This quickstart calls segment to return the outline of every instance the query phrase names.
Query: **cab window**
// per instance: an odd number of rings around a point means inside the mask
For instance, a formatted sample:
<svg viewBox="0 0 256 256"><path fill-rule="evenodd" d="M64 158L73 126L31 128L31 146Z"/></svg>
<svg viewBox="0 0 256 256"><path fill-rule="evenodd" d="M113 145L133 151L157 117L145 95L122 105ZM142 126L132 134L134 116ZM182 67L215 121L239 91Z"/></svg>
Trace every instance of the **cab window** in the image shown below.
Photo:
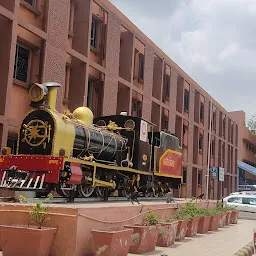
<svg viewBox="0 0 256 256"><path fill-rule="evenodd" d="M247 197L243 198L243 204L245 204L256 205L256 198L245 198Z"/></svg>
<svg viewBox="0 0 256 256"><path fill-rule="evenodd" d="M236 197L232 197L228 199L228 202L231 203L241 203L242 205L242 198Z"/></svg>

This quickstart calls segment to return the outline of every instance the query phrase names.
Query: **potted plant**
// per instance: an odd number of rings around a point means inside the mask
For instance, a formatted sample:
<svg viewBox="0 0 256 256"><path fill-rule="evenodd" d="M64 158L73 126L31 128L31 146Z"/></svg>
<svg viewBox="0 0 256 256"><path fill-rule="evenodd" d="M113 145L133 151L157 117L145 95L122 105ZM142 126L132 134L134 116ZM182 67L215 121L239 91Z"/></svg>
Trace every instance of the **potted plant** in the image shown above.
<svg viewBox="0 0 256 256"><path fill-rule="evenodd" d="M169 219L165 220L167 221L160 221L159 224L157 241L156 245L160 247L168 247L174 244L176 237L177 229L179 222L180 221Z"/></svg>
<svg viewBox="0 0 256 256"><path fill-rule="evenodd" d="M96 255L107 256L115 256L124 255L122 256L128 255L130 242L131 242L131 238L133 231L133 229L123 228L103 228L105 229L101 229L93 230L91 231L93 240L94 250L96 253Z"/></svg>
<svg viewBox="0 0 256 256"><path fill-rule="evenodd" d="M234 208L226 205L223 205L222 211L226 214L225 222L225 226L226 224L227 226L231 224L231 215Z"/></svg>
<svg viewBox="0 0 256 256"><path fill-rule="evenodd" d="M218 230L221 216L222 216L221 213L221 211L217 208L212 208L211 210L210 208L211 217L209 227L209 231L214 231Z"/></svg>
<svg viewBox="0 0 256 256"><path fill-rule="evenodd" d="M235 206L234 207L230 207L231 212L232 210L231 217L231 224L237 224L238 220L239 211L237 210Z"/></svg>
<svg viewBox="0 0 256 256"><path fill-rule="evenodd" d="M217 209L219 217L219 226L217 227L221 228L225 227L226 219L226 213L223 208L223 203L219 201L217 204Z"/></svg>
<svg viewBox="0 0 256 256"><path fill-rule="evenodd" d="M125 225L126 228L130 228L133 229L133 232L130 244L129 252L132 253L138 254L150 252L154 251L156 246L158 231L159 215L152 212L153 211L149 208L148 207L148 211L144 216L141 224L129 225Z"/></svg>
<svg viewBox="0 0 256 256"><path fill-rule="evenodd" d="M191 216L186 213L182 212L177 212L176 214L170 217L170 221L178 221L178 223L177 227L176 236L175 240L177 241L181 241L185 238L187 230L187 224L191 217Z"/></svg>
<svg viewBox="0 0 256 256"><path fill-rule="evenodd" d="M35 205L30 210L30 219L27 226L7 225L0 225L1 233L2 245L2 249L3 255L8 256L16 255L37 256L48 256L50 251L51 247L57 228L43 227L43 225L48 219L48 208L44 206L42 201L38 200ZM24 196L20 196L19 200L27 205L28 201ZM44 201L44 202L48 201L54 197L50 193ZM29 224L34 224L32 226Z"/></svg>
<svg viewBox="0 0 256 256"><path fill-rule="evenodd" d="M199 224L198 223L198 228L197 232L201 234L207 233L209 229L210 221L212 216L212 212L211 209L207 208L203 208L198 210L198 215L200 215Z"/></svg>
<svg viewBox="0 0 256 256"><path fill-rule="evenodd" d="M186 215L190 216L190 218L187 224L186 238L187 237L192 237L196 235L200 218L200 215L198 209L196 205L196 200L197 199L193 198L191 200L186 203L185 207L180 208L180 212Z"/></svg>

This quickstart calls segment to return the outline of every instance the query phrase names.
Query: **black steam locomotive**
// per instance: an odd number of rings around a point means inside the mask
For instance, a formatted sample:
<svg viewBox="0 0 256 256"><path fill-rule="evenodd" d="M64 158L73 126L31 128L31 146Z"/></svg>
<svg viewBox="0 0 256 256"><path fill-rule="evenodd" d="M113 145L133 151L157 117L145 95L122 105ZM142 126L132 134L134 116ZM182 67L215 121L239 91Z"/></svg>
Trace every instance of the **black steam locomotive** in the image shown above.
<svg viewBox="0 0 256 256"><path fill-rule="evenodd" d="M172 189L177 189L182 179L181 171L182 153L178 138L169 132L159 131L154 131L154 125L142 118L123 115L106 116L94 118L91 110L85 107L78 108L72 113L66 110L64 114L57 112L55 108L58 84L53 82L32 85L29 91L32 109L23 120L20 128L17 146L17 151L15 155L11 155L8 148L4 148L0 160L0 188L15 190L35 191L42 194L55 190L61 195L72 199L76 196L85 197L91 196L95 193L101 197L113 194L127 196L133 191L141 191L147 196L161 196Z"/></svg>

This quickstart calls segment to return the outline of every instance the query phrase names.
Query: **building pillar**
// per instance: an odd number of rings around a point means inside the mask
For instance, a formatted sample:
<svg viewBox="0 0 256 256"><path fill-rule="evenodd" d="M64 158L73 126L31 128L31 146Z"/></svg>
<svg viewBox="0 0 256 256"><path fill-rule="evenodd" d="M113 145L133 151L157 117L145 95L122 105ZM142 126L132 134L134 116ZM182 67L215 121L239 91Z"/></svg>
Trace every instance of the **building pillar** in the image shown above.
<svg viewBox="0 0 256 256"><path fill-rule="evenodd" d="M58 92L56 105L56 109L61 112L63 111L63 88L65 85L66 59L67 46L67 42L69 26L69 18L70 4L70 0L54 1L56 0L49 0L48 6L47 17L46 15L47 23L46 21L47 26L46 30L47 34L47 38L45 44L45 49L43 77L43 82L48 82L52 81L60 83L63 87L58 89Z"/></svg>
<svg viewBox="0 0 256 256"><path fill-rule="evenodd" d="M121 24L117 17L114 14L110 13L108 15L108 29L107 34L108 34L107 38L106 61L106 73L104 87L103 113L103 115L111 115L116 114L117 102L118 86L119 64L119 60L120 38Z"/></svg>

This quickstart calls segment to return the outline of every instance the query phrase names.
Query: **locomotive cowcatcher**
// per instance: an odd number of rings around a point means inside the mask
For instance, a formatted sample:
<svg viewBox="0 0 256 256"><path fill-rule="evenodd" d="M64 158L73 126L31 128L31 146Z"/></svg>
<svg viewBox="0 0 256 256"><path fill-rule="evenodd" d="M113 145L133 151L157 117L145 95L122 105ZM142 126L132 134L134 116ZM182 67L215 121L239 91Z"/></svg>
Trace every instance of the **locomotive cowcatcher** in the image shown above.
<svg viewBox="0 0 256 256"><path fill-rule="evenodd" d="M89 197L95 194L106 199L113 191L120 196L128 196L133 191L142 191L145 196L163 196L172 189L177 189L182 180L182 151L177 137L169 132L161 131L154 131L154 124L139 117L120 115L105 116L94 118L91 110L86 107L79 107L72 113L67 110L61 114L55 109L56 105L57 90L61 85L53 81L41 84L36 83L31 86L28 94L31 101L31 110L24 118L19 131L16 154L10 154L10 149L5 146L0 157L0 188L19 191L34 191L42 195L54 190L62 196L67 197L72 201L76 197Z"/></svg>

